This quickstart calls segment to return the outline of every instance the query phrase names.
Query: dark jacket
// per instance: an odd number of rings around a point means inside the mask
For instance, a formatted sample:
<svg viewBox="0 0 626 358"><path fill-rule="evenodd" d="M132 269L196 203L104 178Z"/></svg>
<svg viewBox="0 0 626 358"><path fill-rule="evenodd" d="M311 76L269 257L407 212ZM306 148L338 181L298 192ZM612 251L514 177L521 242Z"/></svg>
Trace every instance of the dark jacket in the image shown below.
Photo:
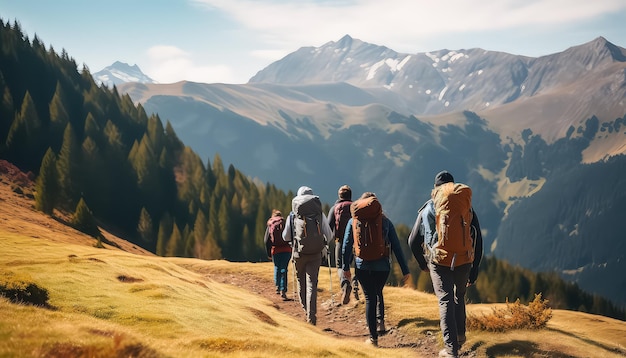
<svg viewBox="0 0 626 358"><path fill-rule="evenodd" d="M329 226L332 231L333 231L334 237L337 241L341 241L343 239L344 233L345 232L335 232L335 229L337 225L337 220L341 219L340 218L336 218L335 215L335 209L337 205L344 202L351 203L352 203L352 200L348 199L338 199L333 206L329 209L327 217ZM349 208L348 206L348 210L349 212Z"/></svg>

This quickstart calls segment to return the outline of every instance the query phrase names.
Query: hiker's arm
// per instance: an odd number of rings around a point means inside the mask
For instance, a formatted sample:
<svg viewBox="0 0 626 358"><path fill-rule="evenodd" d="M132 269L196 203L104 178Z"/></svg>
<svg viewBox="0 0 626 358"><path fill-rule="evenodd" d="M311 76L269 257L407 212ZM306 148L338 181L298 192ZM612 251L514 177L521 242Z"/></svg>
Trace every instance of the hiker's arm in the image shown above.
<svg viewBox="0 0 626 358"><path fill-rule="evenodd" d="M349 219L348 224L347 222L346 229L344 235L342 247L342 270L349 273L350 269L350 264L353 258L353 243L354 239L353 236L352 223L352 219Z"/></svg>
<svg viewBox="0 0 626 358"><path fill-rule="evenodd" d="M328 221L328 225L332 232L332 234L330 237L334 238L335 236L335 231L334 233L335 227L335 220L334 211L335 205L333 205L329 210L327 216Z"/></svg>
<svg viewBox="0 0 626 358"><path fill-rule="evenodd" d="M474 259L472 267L469 276L468 285L473 285L477 279L479 268L480 263L482 259L483 253L483 242L482 235L478 218L475 212L473 212L472 226L476 229L475 232L475 246Z"/></svg>
<svg viewBox="0 0 626 358"><path fill-rule="evenodd" d="M292 234L292 226L291 228L292 220L292 214L291 212L285 221L285 228L283 229L282 236L284 241L287 242L292 242L293 239Z"/></svg>
<svg viewBox="0 0 626 358"><path fill-rule="evenodd" d="M328 245L330 240L334 239L334 234L329 225L329 221L327 217L322 213L322 222L323 220L322 228L322 232L325 237L326 245Z"/></svg>
<svg viewBox="0 0 626 358"><path fill-rule="evenodd" d="M424 256L424 247L423 249L424 241L419 234L421 227L421 221L420 219L422 212L418 212L416 219L410 234L408 238L408 244L411 250L413 255L418 263L419 266L422 271L427 271L428 269L427 263Z"/></svg>
<svg viewBox="0 0 626 358"><path fill-rule="evenodd" d="M388 233L388 239L391 245L394 254L401 268L402 272L405 277L410 273L409 268L401 247L395 228L392 222L388 219L386 219L388 223L389 228Z"/></svg>
<svg viewBox="0 0 626 358"><path fill-rule="evenodd" d="M436 234L436 228L434 211L433 204L428 204L430 205L426 206L422 213L422 224L424 232L424 244L430 246L434 243L434 237Z"/></svg>
<svg viewBox="0 0 626 358"><path fill-rule="evenodd" d="M267 226L265 232L264 237L264 241L266 249L267 255L270 259L271 257L271 250L272 244L270 239L269 241L269 226Z"/></svg>

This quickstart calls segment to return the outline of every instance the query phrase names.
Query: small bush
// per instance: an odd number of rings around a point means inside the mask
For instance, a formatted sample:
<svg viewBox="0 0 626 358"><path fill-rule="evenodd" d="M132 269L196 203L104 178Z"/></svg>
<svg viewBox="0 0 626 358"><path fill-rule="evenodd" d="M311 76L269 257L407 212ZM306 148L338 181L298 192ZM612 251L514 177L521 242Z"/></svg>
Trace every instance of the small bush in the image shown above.
<svg viewBox="0 0 626 358"><path fill-rule="evenodd" d="M47 290L38 286L36 283L31 282L31 278L24 275L19 276L11 272L4 272L0 278L0 295L6 297L13 303L24 303L42 306L49 306L48 302L49 296Z"/></svg>
<svg viewBox="0 0 626 358"><path fill-rule="evenodd" d="M514 329L539 329L544 328L552 316L552 310L548 305L548 300L541 300L541 294L535 294L535 299L526 306L522 305L518 299L515 303L510 304L507 299L506 308L494 309L491 314L484 314L479 317L472 315L468 315L467 326L470 329L498 332L502 332Z"/></svg>

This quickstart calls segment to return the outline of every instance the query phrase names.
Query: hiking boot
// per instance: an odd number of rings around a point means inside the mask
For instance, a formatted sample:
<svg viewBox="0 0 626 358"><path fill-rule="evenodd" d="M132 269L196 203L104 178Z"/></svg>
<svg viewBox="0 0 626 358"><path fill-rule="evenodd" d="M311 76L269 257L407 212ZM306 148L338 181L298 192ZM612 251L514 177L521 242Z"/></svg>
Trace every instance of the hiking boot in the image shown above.
<svg viewBox="0 0 626 358"><path fill-rule="evenodd" d="M276 293L277 295L281 293L281 291L279 287L276 288Z"/></svg>
<svg viewBox="0 0 626 358"><path fill-rule="evenodd" d="M460 349L462 345L466 342L466 336L464 335L458 335L457 342L458 340L459 349Z"/></svg>
<svg viewBox="0 0 626 358"><path fill-rule="evenodd" d="M342 286L342 302L344 305L349 303L350 302L350 298L351 290L352 288L350 283L348 282Z"/></svg>
<svg viewBox="0 0 626 358"><path fill-rule="evenodd" d="M368 345L375 346L373 347L378 347L378 343L377 340L370 337L371 338L367 338L365 342Z"/></svg>
<svg viewBox="0 0 626 358"><path fill-rule="evenodd" d="M353 291L355 300L358 301L359 301L359 299L358 286L355 286Z"/></svg>
<svg viewBox="0 0 626 358"><path fill-rule="evenodd" d="M383 334L386 333L386 329L385 325L384 320L378 320L377 323L377 331L379 334Z"/></svg>
<svg viewBox="0 0 626 358"><path fill-rule="evenodd" d="M454 354L449 352L448 350L444 348L439 353L438 357L441 358L458 358L458 355L454 355Z"/></svg>
<svg viewBox="0 0 626 358"><path fill-rule="evenodd" d="M287 301L288 299L287 294L286 296L286 291L282 291L281 293L281 297L283 301Z"/></svg>

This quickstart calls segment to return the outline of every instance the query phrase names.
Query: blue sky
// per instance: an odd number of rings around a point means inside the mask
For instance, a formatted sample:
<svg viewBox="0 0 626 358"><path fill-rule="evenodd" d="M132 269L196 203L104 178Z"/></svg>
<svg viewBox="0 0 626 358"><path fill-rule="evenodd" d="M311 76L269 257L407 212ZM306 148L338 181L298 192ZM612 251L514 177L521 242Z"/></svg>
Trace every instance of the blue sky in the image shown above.
<svg viewBox="0 0 626 358"><path fill-rule="evenodd" d="M402 53L419 53L444 49L455 50L479 47L484 49L536 57L558 52L602 36L619 46L626 47L626 0L378 0L92 0L0 0L0 17L6 22L18 21L31 40L35 34L47 45L59 52L64 48L80 67L85 63L93 74L116 61L139 65L142 71L160 83L169 83L185 80L208 83L244 83L269 64L304 46L320 46L331 41L336 41L347 34L362 41L385 46Z"/></svg>

